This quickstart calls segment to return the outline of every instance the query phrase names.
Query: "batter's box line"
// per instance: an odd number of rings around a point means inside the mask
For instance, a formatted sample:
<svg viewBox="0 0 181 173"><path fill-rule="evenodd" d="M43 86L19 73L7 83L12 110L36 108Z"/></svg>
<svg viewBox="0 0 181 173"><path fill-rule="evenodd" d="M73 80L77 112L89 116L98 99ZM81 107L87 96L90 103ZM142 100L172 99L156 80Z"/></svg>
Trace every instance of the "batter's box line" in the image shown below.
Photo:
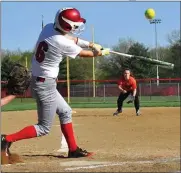
<svg viewBox="0 0 181 173"><path fill-rule="evenodd" d="M28 165L35 164L43 164L48 163L46 162L40 162L42 161L38 162L39 161L35 162L31 162L19 163L8 164L2 165L0 166L3 167L16 166ZM49 164L50 163L55 163L55 161L48 161Z"/></svg>
<svg viewBox="0 0 181 173"><path fill-rule="evenodd" d="M164 163L176 161L180 161L180 158L169 158L167 159L159 159L155 160L143 161L133 161L117 162L116 164L116 162L105 164L94 165L84 166L76 167L66 168L63 170L68 171L73 171L83 169L92 169L104 167L120 166L128 164L151 164L160 163Z"/></svg>
<svg viewBox="0 0 181 173"><path fill-rule="evenodd" d="M67 171L83 169L91 169L103 167L115 166L119 166L127 164L146 164L163 163L176 161L180 161L180 158L170 158L166 159L160 159L145 161L133 161L117 162L106 162L106 164L100 164L102 163L101 161L97 161L98 164L95 164L95 161L92 162L94 164L90 165L91 161L88 161L89 165L85 166L82 166L87 164L85 162L84 160L83 162L80 160L74 161L75 165L81 165L81 162L84 163L83 165L78 167L65 168L64 170ZM47 162L41 162L36 161L38 162L31 162L19 163L11 164L1 165L2 169L4 167L14 166L18 166L39 164L43 164L47 163ZM62 161L64 162L60 162L59 165L65 167L69 165L73 161ZM49 164L53 164L56 163L57 165L57 161L48 161L48 165ZM177 172L173 172L171 173L175 173Z"/></svg>

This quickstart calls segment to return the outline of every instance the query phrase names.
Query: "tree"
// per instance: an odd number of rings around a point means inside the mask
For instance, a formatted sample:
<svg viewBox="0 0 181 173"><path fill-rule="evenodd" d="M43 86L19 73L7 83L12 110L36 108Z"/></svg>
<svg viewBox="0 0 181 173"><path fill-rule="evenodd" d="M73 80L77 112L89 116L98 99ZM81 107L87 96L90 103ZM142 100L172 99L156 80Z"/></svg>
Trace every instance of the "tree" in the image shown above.
<svg viewBox="0 0 181 173"><path fill-rule="evenodd" d="M4 50L3 53L2 59L7 56L11 59L11 61L19 63L25 66L26 64L26 60L27 62L27 67L30 68L31 68L31 60L33 53L32 51L22 51L18 49L19 50L15 51Z"/></svg>
<svg viewBox="0 0 181 173"><path fill-rule="evenodd" d="M180 77L181 70L180 72L181 64L180 65L181 60L181 44L178 42L174 43L176 44L171 45L170 50L170 56L168 60L169 60L169 62L173 63L175 66L172 72L170 72L169 77Z"/></svg>
<svg viewBox="0 0 181 173"><path fill-rule="evenodd" d="M109 78L111 79L115 79L119 78L123 68L125 67L124 64L126 60L124 57L112 54L111 55L104 57L101 58L98 65L99 71L98 70L99 76L100 79L105 79ZM113 46L113 50L116 51L124 53L126 53L129 49L134 43L134 42L136 42L129 38L130 39L120 39L117 45Z"/></svg>
<svg viewBox="0 0 181 173"><path fill-rule="evenodd" d="M78 57L74 59L69 58L69 68L70 80L85 80L92 79L92 58L82 58ZM67 80L67 58L63 58L63 59L59 66L59 70L58 79L61 80ZM66 83L62 84L61 85L61 86L64 85L66 86Z"/></svg>
<svg viewBox="0 0 181 173"><path fill-rule="evenodd" d="M12 69L12 67L14 63L8 55L6 55L5 57L4 55L1 65L1 81L7 81L10 73ZM6 85L2 84L2 88Z"/></svg>
<svg viewBox="0 0 181 173"><path fill-rule="evenodd" d="M172 62L172 60L170 61L170 48L168 47L158 47L156 51L156 49L155 48L150 50L150 54L151 58L156 59L156 52L157 50L158 59L159 60L163 61L168 62ZM159 78L168 78L169 75L168 74L172 73L172 70L164 68L163 69L160 65L159 67ZM156 68L154 69L155 71L155 77L156 75Z"/></svg>
<svg viewBox="0 0 181 173"><path fill-rule="evenodd" d="M122 73L125 68L129 68L133 71L134 75L138 78L145 78L153 76L153 66L148 63L141 61L137 59L132 58L128 58L121 56L112 54L109 56L104 58L102 61L100 65L100 69L102 70L102 74L104 74L100 77L104 77L104 79L108 78L115 79L119 78L121 73ZM128 40L121 40L117 45L113 47L113 50L120 52L134 55L148 57L149 59L150 55L150 54L147 47L140 43L130 39Z"/></svg>
<svg viewBox="0 0 181 173"><path fill-rule="evenodd" d="M59 70L58 79L61 80L66 80L67 74L67 63L66 58L63 58L62 62L59 64Z"/></svg>
<svg viewBox="0 0 181 173"><path fill-rule="evenodd" d="M167 70L165 74L165 77L169 78L169 77L173 78L176 77L180 77L180 73L181 73L180 69L181 67L180 60L181 62L181 45L180 30L175 30L171 32L168 36L168 40L170 44L169 48L168 46L168 50L169 50L167 55L165 61L173 63L175 66L173 70Z"/></svg>
<svg viewBox="0 0 181 173"><path fill-rule="evenodd" d="M70 62L70 78L73 80L85 80L92 79L92 61L93 63L92 58L78 58L74 59L71 59Z"/></svg>
<svg viewBox="0 0 181 173"><path fill-rule="evenodd" d="M27 68L29 68L30 70L31 66L31 62L33 54L33 52L31 51L26 51L21 53L21 57L20 60L19 60L22 65L26 66L27 64Z"/></svg>
<svg viewBox="0 0 181 173"><path fill-rule="evenodd" d="M179 43L180 39L180 30L174 30L169 34L168 34L167 38L169 43L172 45L176 43Z"/></svg>
<svg viewBox="0 0 181 173"><path fill-rule="evenodd" d="M125 64L125 66L131 69L135 77L140 78L145 78L152 77L154 74L153 65L149 64L149 62L142 61L137 59L132 58L130 59L126 59ZM149 48L144 45L144 44L137 42L135 42L129 49L127 53L132 55L141 56L145 57L150 58Z"/></svg>

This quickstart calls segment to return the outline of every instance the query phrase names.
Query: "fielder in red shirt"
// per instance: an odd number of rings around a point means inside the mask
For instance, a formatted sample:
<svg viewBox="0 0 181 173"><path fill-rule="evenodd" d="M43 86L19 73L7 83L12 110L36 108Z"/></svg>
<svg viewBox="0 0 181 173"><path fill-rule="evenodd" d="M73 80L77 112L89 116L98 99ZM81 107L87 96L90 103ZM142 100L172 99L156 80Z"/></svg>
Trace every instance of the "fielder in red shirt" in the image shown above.
<svg viewBox="0 0 181 173"><path fill-rule="evenodd" d="M125 69L123 74L118 82L118 87L120 91L121 91L117 101L117 110L113 115L113 116L117 116L120 113L122 113L122 108L124 100L129 96L131 96L131 99L126 103L133 103L134 101L134 105L136 110L136 114L137 116L140 115L139 107L140 108L138 93L137 90L137 83L135 78L133 77L132 77L130 69Z"/></svg>

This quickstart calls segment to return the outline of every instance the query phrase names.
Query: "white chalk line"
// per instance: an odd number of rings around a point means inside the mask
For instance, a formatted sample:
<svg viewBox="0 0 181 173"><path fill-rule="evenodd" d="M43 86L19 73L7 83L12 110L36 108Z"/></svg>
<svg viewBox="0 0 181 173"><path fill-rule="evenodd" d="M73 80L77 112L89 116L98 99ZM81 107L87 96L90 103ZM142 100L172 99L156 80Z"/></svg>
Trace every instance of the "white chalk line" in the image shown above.
<svg viewBox="0 0 181 173"><path fill-rule="evenodd" d="M65 171L70 171L84 169L92 169L104 167L120 166L127 164L149 164L160 163L164 163L172 161L177 161L181 159L179 158L174 158L172 159L164 159L166 160L159 159L155 160L143 161L129 161L114 163L102 164L98 165L82 166L80 167L66 168Z"/></svg>
<svg viewBox="0 0 181 173"><path fill-rule="evenodd" d="M59 162L57 159L57 161L53 161L43 162L42 161L32 162L21 163L9 164L1 165L2 167L15 166L27 165L40 164L46 164L44 163L53 164L57 164L57 162L58 162L59 165L64 167L71 166L75 166L80 165L78 166L83 165L81 166L85 165L89 165L98 164L105 163L103 164L108 163L110 162L95 161L83 161L79 160L73 161L65 161Z"/></svg>
<svg viewBox="0 0 181 173"><path fill-rule="evenodd" d="M85 166L81 166L65 168L64 170L67 171L77 170L84 169L92 169L104 167L119 166L125 165L128 164L149 164L160 163L164 163L176 161L180 161L180 158L169 158L165 159L160 159L144 161L133 161L115 162L104 162L98 161L100 162L92 161L70 161L58 163L59 165L63 167L70 166L83 165L87 165ZM14 166L18 166L39 164L43 164L47 163L47 162L28 162L24 163L20 163L12 164L1 165L2 169L4 167ZM51 165L56 163L56 165L58 161L48 161L48 164L50 164Z"/></svg>
<svg viewBox="0 0 181 173"><path fill-rule="evenodd" d="M21 163L9 164L1 165L2 167L15 166L27 165L36 164L41 164L48 163L46 162L40 162L42 161L38 162L39 161L35 162L31 162ZM55 163L55 161L48 161L49 164L50 163Z"/></svg>

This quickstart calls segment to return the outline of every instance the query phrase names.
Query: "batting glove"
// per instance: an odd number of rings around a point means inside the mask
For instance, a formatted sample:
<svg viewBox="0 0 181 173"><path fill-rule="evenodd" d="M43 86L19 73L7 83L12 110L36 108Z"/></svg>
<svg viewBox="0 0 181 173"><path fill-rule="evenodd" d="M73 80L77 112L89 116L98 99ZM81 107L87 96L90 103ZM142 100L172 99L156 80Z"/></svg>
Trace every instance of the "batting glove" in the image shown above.
<svg viewBox="0 0 181 173"><path fill-rule="evenodd" d="M110 53L110 49L108 48L104 48L102 51L102 56L109 55Z"/></svg>
<svg viewBox="0 0 181 173"><path fill-rule="evenodd" d="M92 48L97 50L99 51L104 48L100 45L98 44L93 44Z"/></svg>
<svg viewBox="0 0 181 173"><path fill-rule="evenodd" d="M131 96L130 100L126 103L128 104L133 103L135 99L135 96Z"/></svg>

